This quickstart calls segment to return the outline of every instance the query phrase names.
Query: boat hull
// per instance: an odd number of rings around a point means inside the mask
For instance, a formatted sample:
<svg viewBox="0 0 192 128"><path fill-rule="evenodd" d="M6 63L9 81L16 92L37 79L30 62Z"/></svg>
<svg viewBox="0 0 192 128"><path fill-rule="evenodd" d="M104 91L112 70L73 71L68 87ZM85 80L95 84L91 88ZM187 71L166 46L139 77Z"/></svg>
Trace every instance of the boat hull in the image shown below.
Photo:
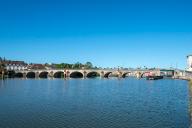
<svg viewBox="0 0 192 128"><path fill-rule="evenodd" d="M156 80L163 79L163 76L147 76L146 79L149 80Z"/></svg>

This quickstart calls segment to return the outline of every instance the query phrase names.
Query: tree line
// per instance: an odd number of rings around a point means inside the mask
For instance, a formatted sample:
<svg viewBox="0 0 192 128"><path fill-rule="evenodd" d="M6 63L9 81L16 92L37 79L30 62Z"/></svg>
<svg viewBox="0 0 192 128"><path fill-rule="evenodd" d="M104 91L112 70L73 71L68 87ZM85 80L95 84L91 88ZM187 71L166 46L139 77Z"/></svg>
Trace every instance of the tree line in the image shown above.
<svg viewBox="0 0 192 128"><path fill-rule="evenodd" d="M49 63L41 64L45 66L43 67L49 67L55 69L98 69L98 67L94 66L93 65L91 62L87 62L83 64L84 63L76 62L78 63L71 64L67 63L53 64L47 64ZM4 59L6 58L4 57L5 58L0 57L0 72L4 70L5 70L6 67L5 62L9 60ZM33 65L31 64L33 63L29 64L29 65Z"/></svg>
<svg viewBox="0 0 192 128"><path fill-rule="evenodd" d="M6 59L5 58L1 58L0 56L0 78L4 78L4 74L6 73L6 67L5 63Z"/></svg>
<svg viewBox="0 0 192 128"><path fill-rule="evenodd" d="M52 68L61 69L98 69L98 67L94 66L93 65L91 62L87 62L84 64L78 62L74 64L65 63L57 64L52 64ZM45 66L47 65L46 63Z"/></svg>

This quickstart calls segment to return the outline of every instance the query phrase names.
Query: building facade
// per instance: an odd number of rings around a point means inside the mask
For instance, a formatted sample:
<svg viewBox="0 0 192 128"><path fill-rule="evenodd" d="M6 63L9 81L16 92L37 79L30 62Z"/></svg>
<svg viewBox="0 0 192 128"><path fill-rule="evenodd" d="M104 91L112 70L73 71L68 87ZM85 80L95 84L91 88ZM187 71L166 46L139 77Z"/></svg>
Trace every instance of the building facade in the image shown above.
<svg viewBox="0 0 192 128"><path fill-rule="evenodd" d="M192 71L192 55L188 55L187 58L187 71Z"/></svg>
<svg viewBox="0 0 192 128"><path fill-rule="evenodd" d="M27 70L27 64L23 61L6 61L5 64L6 68L8 71L15 70Z"/></svg>

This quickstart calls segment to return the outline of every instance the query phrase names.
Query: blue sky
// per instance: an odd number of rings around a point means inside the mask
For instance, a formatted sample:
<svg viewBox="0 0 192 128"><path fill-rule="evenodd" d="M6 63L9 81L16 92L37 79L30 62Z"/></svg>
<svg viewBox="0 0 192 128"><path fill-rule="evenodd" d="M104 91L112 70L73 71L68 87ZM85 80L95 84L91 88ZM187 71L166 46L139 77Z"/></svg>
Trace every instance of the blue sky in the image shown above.
<svg viewBox="0 0 192 128"><path fill-rule="evenodd" d="M28 62L42 63L49 62L57 63L64 62L70 63L91 61L95 65L105 67L117 67L115 66L132 67L144 66L153 67L175 67L176 65L180 68L184 69L186 65L186 55L192 53L192 0L106 0L34 0L0 0L0 56L3 56L9 59L24 60Z"/></svg>

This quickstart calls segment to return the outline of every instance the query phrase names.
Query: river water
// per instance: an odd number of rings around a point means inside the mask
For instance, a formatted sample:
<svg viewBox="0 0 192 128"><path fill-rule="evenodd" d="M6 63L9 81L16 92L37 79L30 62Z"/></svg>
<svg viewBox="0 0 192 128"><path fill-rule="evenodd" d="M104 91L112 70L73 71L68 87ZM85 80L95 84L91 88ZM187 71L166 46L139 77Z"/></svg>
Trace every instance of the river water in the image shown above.
<svg viewBox="0 0 192 128"><path fill-rule="evenodd" d="M191 101L192 91L187 81L166 79L155 81L148 81L144 79L127 78L123 79L110 78L110 79L98 79L71 79L67 80L59 79L14 79L0 80L0 128L189 128L191 120L190 118L191 106Z"/></svg>

